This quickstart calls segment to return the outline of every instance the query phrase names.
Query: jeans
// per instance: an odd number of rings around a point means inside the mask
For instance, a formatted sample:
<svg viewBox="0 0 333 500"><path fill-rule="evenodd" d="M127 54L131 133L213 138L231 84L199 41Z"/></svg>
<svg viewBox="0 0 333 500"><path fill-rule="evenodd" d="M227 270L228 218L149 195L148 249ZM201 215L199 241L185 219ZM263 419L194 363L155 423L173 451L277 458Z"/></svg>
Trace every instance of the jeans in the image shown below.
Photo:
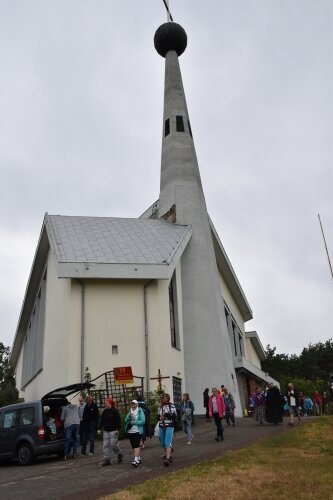
<svg viewBox="0 0 333 500"><path fill-rule="evenodd" d="M235 424L234 413L232 409L231 411L228 407L226 410L226 415L225 415L227 426L230 426L230 422L231 420L232 424Z"/></svg>
<svg viewBox="0 0 333 500"><path fill-rule="evenodd" d="M213 413L214 422L216 426L217 430L217 437L223 438L222 416L221 418L218 413Z"/></svg>
<svg viewBox="0 0 333 500"><path fill-rule="evenodd" d="M78 437L79 425L77 424L71 424L65 428L65 442L64 455L67 456L69 452L71 442L71 438L73 441L73 454L77 454L76 453L78 446Z"/></svg>
<svg viewBox="0 0 333 500"><path fill-rule="evenodd" d="M188 419L185 421L182 420L182 426L183 430L187 435L189 440L193 439L192 438L192 429L191 431L192 423L192 419Z"/></svg>
<svg viewBox="0 0 333 500"><path fill-rule="evenodd" d="M94 422L81 422L83 423L82 436L82 445L81 452L82 454L86 454L87 444L89 440L90 449L90 453L94 453L94 445L96 430L96 423Z"/></svg>

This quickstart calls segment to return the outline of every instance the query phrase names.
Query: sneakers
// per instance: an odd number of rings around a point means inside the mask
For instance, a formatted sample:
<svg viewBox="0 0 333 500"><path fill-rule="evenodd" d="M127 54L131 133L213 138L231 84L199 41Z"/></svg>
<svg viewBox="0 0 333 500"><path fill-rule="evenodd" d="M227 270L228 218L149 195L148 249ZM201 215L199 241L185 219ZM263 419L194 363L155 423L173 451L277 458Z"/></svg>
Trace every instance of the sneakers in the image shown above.
<svg viewBox="0 0 333 500"><path fill-rule="evenodd" d="M123 455L122 454L118 454L118 464L122 463Z"/></svg>
<svg viewBox="0 0 333 500"><path fill-rule="evenodd" d="M64 456L64 461L67 461L67 456Z"/></svg>
<svg viewBox="0 0 333 500"><path fill-rule="evenodd" d="M163 462L165 466L169 466L170 465L172 461L170 459L166 458L165 458Z"/></svg>
<svg viewBox="0 0 333 500"><path fill-rule="evenodd" d="M187 445L191 445L192 443L189 439L186 443Z"/></svg>
<svg viewBox="0 0 333 500"><path fill-rule="evenodd" d="M93 456L95 454L91 452L90 451L89 456Z"/></svg>
<svg viewBox="0 0 333 500"><path fill-rule="evenodd" d="M132 466L137 467L138 467L139 464L140 463L135 460L134 459L131 463Z"/></svg>
<svg viewBox="0 0 333 500"><path fill-rule="evenodd" d="M102 466L107 466L111 465L111 463L109 459L105 459L103 463L102 462Z"/></svg>

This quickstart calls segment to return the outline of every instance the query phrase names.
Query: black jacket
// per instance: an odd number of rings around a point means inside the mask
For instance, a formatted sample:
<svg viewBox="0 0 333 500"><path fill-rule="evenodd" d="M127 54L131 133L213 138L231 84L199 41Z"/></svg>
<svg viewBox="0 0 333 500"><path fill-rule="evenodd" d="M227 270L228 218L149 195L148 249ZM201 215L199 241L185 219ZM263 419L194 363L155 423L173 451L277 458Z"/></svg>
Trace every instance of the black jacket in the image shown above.
<svg viewBox="0 0 333 500"><path fill-rule="evenodd" d="M110 432L118 430L119 431L121 427L121 421L119 411L115 408L111 407L113 408L108 408L104 409L101 415L99 423L99 429L102 429L107 432Z"/></svg>
<svg viewBox="0 0 333 500"><path fill-rule="evenodd" d="M99 413L97 405L94 402L90 405L86 404L84 409L82 418L82 422L87 423L95 422L96 426L97 426L99 418Z"/></svg>

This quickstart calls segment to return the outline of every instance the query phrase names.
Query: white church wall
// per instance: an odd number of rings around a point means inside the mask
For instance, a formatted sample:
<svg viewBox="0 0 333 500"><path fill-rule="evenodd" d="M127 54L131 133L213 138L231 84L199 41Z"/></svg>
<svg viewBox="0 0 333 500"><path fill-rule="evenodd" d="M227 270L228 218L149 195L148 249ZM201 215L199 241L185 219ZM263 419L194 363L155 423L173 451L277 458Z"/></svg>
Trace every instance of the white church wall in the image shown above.
<svg viewBox="0 0 333 500"><path fill-rule="evenodd" d="M251 339L247 339L249 338L245 339L246 353L246 359L252 363L252 364L261 369L261 363L260 359L257 354L252 344Z"/></svg>
<svg viewBox="0 0 333 500"><path fill-rule="evenodd" d="M72 278L71 283L70 315L70 335L68 341L68 346L70 363L68 369L68 380L73 383L84 381L84 377L81 373L81 326L82 320L81 316L82 304L82 285L76 280Z"/></svg>
<svg viewBox="0 0 333 500"><path fill-rule="evenodd" d="M143 283L132 283L120 282L96 281L94 282L86 282L85 289L85 329L84 364L94 378L105 372L121 366L132 366L133 374L139 376L145 376L145 345ZM117 346L118 354L112 354L112 346Z"/></svg>
<svg viewBox="0 0 333 500"><path fill-rule="evenodd" d="M241 331L244 336L245 329L244 320L244 319L240 311L238 306L233 297L221 273L219 271L219 277L222 294L223 297L229 308L231 313L234 317L237 323L237 325Z"/></svg>
<svg viewBox="0 0 333 500"><path fill-rule="evenodd" d="M53 254L49 253L47 263L46 298L43 362L43 367L39 374L28 384L20 394L26 401L38 399L50 391L58 387L68 384L68 362L69 354L68 350L69 324L70 284L70 280L66 279L61 280L57 278ZM21 371L17 366L17 373L21 375ZM22 346L20 358L22 354L23 348ZM21 383L19 378L18 385Z"/></svg>

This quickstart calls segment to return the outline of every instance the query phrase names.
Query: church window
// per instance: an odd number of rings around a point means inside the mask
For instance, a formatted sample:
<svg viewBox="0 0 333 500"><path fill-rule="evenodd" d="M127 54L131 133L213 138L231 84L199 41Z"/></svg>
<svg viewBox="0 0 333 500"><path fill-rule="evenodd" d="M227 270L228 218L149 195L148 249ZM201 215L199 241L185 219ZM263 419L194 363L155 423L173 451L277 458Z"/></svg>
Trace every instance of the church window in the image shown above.
<svg viewBox="0 0 333 500"><path fill-rule="evenodd" d="M24 345L22 371L22 387L24 387L43 369L43 353L44 339L46 292L46 270L41 282L28 326L26 332Z"/></svg>
<svg viewBox="0 0 333 500"><path fill-rule="evenodd" d="M236 325L232 322L233 341L234 349L234 355L237 356L237 352L236 335Z"/></svg>
<svg viewBox="0 0 333 500"><path fill-rule="evenodd" d="M183 117L179 115L177 115L176 118L176 128L177 132L183 132L185 131Z"/></svg>
<svg viewBox="0 0 333 500"><path fill-rule="evenodd" d="M242 345L243 339L241 334L239 332L239 341L240 355L243 356L243 352Z"/></svg>
<svg viewBox="0 0 333 500"><path fill-rule="evenodd" d="M178 319L177 294L176 281L175 273L174 273L169 286L169 304L170 320L171 340L171 346L177 349L180 349L179 328Z"/></svg>
<svg viewBox="0 0 333 500"><path fill-rule="evenodd" d="M190 136L193 137L192 134L191 126L189 120L188 121L188 125Z"/></svg>
<svg viewBox="0 0 333 500"><path fill-rule="evenodd" d="M165 121L165 129L164 133L165 137L169 135L170 133L170 120L168 117Z"/></svg>
<svg viewBox="0 0 333 500"><path fill-rule="evenodd" d="M177 377L172 376L173 392L173 401L176 407L177 407L181 404L182 400L182 379Z"/></svg>
<svg viewBox="0 0 333 500"><path fill-rule="evenodd" d="M112 355L117 355L118 353L118 345L112 345Z"/></svg>

